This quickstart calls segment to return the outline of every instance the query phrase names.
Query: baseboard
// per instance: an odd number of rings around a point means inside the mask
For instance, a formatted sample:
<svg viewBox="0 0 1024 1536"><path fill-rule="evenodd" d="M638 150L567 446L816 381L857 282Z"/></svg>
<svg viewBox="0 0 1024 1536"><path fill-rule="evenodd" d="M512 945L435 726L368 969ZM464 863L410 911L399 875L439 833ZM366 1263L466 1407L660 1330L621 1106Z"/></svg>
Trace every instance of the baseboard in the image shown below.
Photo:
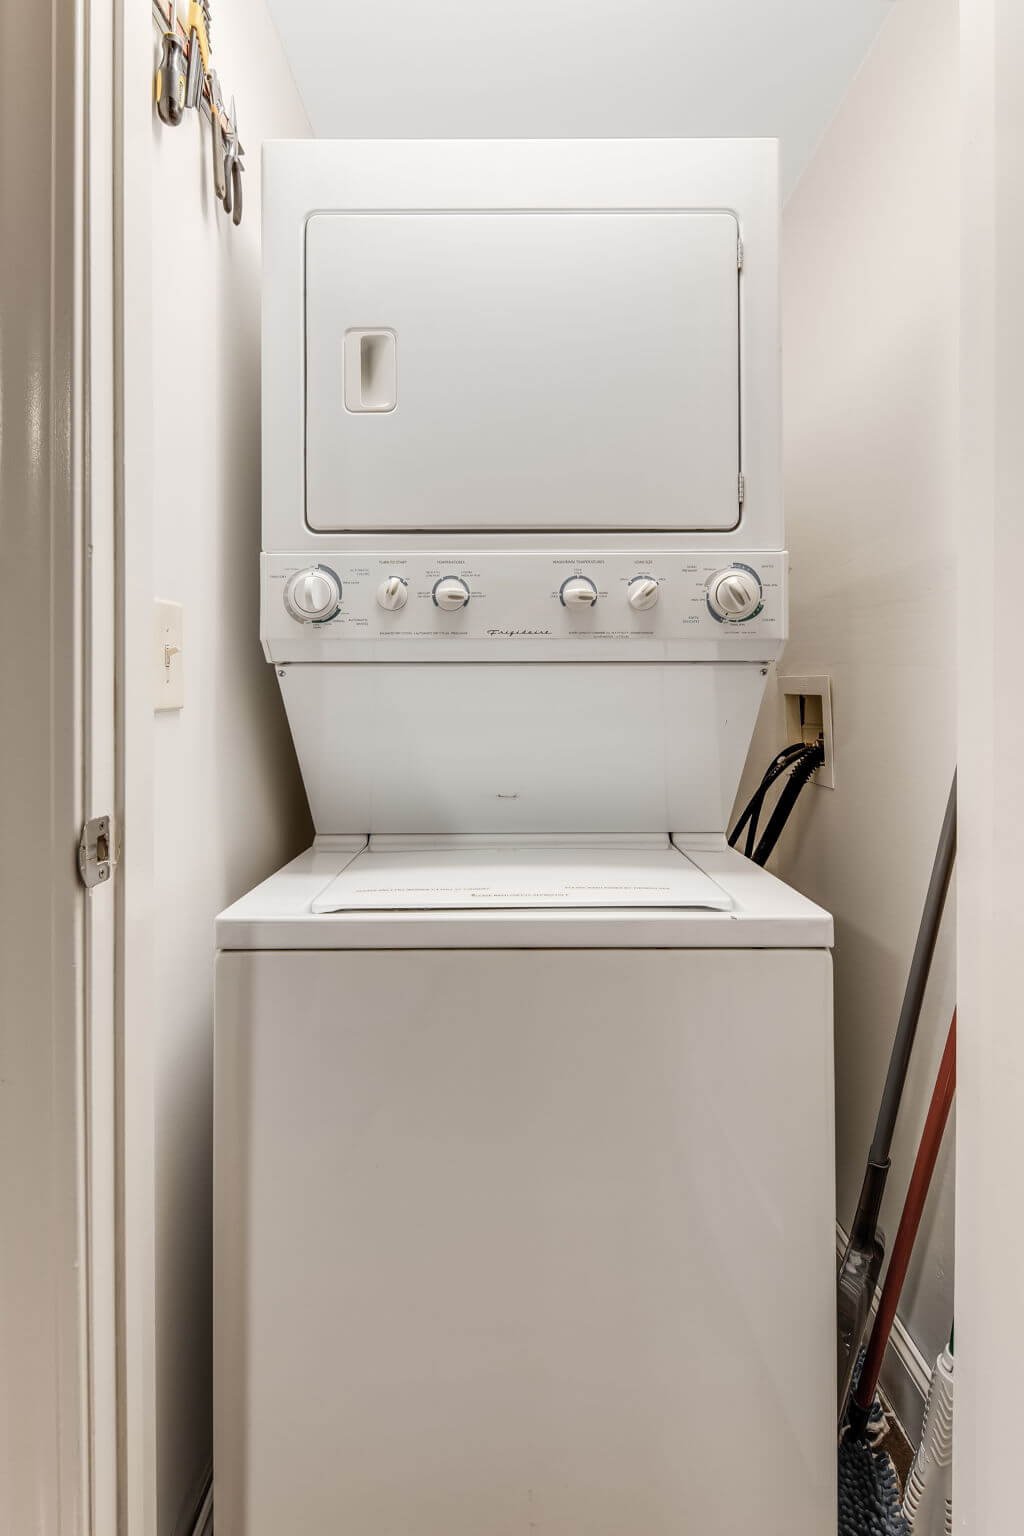
<svg viewBox="0 0 1024 1536"><path fill-rule="evenodd" d="M911 1444L915 1446L920 1443L925 1403L931 1378L931 1368L912 1339L901 1319L897 1314L881 1371L880 1387ZM849 1238L837 1221L836 1228L837 1251L841 1259ZM880 1289L876 1289L872 1307L873 1316L880 1298Z"/></svg>

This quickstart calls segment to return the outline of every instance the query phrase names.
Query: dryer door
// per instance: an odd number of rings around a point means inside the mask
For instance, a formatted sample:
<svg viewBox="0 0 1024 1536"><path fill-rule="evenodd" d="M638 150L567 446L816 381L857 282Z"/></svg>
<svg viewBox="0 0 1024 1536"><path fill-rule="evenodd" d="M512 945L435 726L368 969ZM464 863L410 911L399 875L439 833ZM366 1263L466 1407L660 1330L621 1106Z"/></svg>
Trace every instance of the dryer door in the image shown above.
<svg viewBox="0 0 1024 1536"><path fill-rule="evenodd" d="M311 217L306 230L306 492L308 525L315 531L516 530L722 530L737 527L740 420L737 222L729 212L322 213Z"/></svg>

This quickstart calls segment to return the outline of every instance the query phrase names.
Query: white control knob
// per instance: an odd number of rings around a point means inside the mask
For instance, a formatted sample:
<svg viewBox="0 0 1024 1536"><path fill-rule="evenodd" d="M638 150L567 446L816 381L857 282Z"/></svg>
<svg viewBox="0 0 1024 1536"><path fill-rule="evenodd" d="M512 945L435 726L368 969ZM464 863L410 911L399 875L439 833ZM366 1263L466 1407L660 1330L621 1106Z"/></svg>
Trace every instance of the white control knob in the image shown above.
<svg viewBox="0 0 1024 1536"><path fill-rule="evenodd" d="M449 576L438 580L433 589L433 598L436 605L446 611L454 611L465 607L470 599L470 592L466 583L459 577Z"/></svg>
<svg viewBox="0 0 1024 1536"><path fill-rule="evenodd" d="M385 579L377 588L376 599L379 606L383 609L391 611L399 610L406 605L408 598L408 587L406 582L403 578L393 575Z"/></svg>
<svg viewBox="0 0 1024 1536"><path fill-rule="evenodd" d="M295 619L304 623L322 622L334 617L340 606L342 593L341 582L333 571L322 565L296 572L287 582L284 593L284 601L288 610Z"/></svg>
<svg viewBox="0 0 1024 1536"><path fill-rule="evenodd" d="M598 600L598 591L596 585L589 579L585 577L573 577L564 582L560 590L561 603L568 608L592 608Z"/></svg>
<svg viewBox="0 0 1024 1536"><path fill-rule="evenodd" d="M760 606L762 595L760 582L754 573L742 567L731 567L716 573L707 585L708 602L714 614L722 620L736 622L750 617Z"/></svg>
<svg viewBox="0 0 1024 1536"><path fill-rule="evenodd" d="M645 611L651 609L657 604L659 597L659 582L651 577L636 577L629 584L627 591L628 601L631 608L636 611Z"/></svg>

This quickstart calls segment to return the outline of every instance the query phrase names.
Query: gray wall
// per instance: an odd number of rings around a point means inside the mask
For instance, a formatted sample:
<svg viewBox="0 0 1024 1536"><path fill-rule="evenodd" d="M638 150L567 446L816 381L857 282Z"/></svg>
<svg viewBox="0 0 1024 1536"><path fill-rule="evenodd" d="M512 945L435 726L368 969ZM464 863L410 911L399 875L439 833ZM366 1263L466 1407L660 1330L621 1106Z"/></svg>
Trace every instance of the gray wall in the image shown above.
<svg viewBox="0 0 1024 1536"><path fill-rule="evenodd" d="M336 0L270 0L315 132L321 137L554 137L764 136L781 138L784 193L793 187L891 4L886 0L567 0L521 0L516 4L481 4L471 0L436 0L428 6L407 0L373 0L372 4L341 4Z"/></svg>
<svg viewBox="0 0 1024 1536"><path fill-rule="evenodd" d="M184 603L185 708L153 715L153 1008L156 1135L156 1454L158 1536L172 1536L188 1513L211 1454L211 1092L214 914L311 840L304 796L272 670L264 661L259 641L258 576L260 537L259 411L260 149L264 138L306 136L308 123L268 13L260 0L217 0L214 9L215 60L226 95L236 97L246 161L244 223L236 230L215 200L210 181L210 124L193 113L174 131L153 120L151 192L155 454L178 471L155 476L152 595Z"/></svg>
<svg viewBox="0 0 1024 1536"><path fill-rule="evenodd" d="M830 673L834 685L836 789L809 788L771 867L785 879L835 913L836 923L837 1157L839 1219L848 1225L859 1187L955 755L955 517L958 489L958 20L955 0L900 0L783 215L783 308L785 459L788 534L792 560L792 635L779 673ZM953 1137L950 1133L942 1152L902 1304L902 1318L929 1365L950 1332L953 1287ZM955 997L952 910L937 955L897 1137L883 1226L893 1237ZM774 685L769 689L740 795L742 801L784 736L781 702Z"/></svg>

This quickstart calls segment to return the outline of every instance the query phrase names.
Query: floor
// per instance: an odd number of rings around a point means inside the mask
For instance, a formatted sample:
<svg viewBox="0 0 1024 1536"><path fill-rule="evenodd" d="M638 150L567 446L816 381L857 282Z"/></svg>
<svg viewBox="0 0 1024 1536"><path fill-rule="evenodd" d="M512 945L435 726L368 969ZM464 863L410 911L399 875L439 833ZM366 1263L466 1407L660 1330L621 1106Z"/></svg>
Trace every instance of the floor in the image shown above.
<svg viewBox="0 0 1024 1536"><path fill-rule="evenodd" d="M899 1478L901 1487L905 1487L914 1456L914 1449L886 1399L882 1396L882 1402L890 1425L878 1448L885 1451L892 1460Z"/></svg>

